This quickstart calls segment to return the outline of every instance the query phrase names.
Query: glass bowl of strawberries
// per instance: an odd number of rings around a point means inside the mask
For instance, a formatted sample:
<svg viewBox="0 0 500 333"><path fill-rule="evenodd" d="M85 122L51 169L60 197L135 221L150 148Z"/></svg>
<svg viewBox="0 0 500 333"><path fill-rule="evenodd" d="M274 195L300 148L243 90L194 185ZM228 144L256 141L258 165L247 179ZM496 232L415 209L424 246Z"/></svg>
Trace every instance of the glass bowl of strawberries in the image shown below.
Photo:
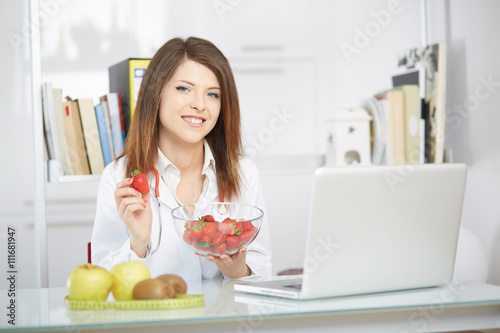
<svg viewBox="0 0 500 333"><path fill-rule="evenodd" d="M175 230L184 243L196 252L203 255L209 255L219 256L225 253L231 255L237 253L241 247L246 247L254 240L258 233L262 224L263 214L262 210L254 206L236 203L224 202L216 202L212 203L201 203L185 205L173 209L171 213Z"/></svg>

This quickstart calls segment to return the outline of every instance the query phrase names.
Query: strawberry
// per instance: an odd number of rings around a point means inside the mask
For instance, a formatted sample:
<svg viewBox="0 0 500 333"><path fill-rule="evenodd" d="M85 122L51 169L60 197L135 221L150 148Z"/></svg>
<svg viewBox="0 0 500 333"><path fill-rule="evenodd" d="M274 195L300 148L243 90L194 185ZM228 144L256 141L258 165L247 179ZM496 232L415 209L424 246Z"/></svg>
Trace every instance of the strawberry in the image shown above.
<svg viewBox="0 0 500 333"><path fill-rule="evenodd" d="M218 231L225 234L229 235L233 235L234 234L234 230L231 227L231 223L224 222L220 222L218 226Z"/></svg>
<svg viewBox="0 0 500 333"><path fill-rule="evenodd" d="M193 241L192 245L197 249L202 250L200 251L205 251L209 250L211 246L210 239L207 235L203 235L201 239L197 241Z"/></svg>
<svg viewBox="0 0 500 333"><path fill-rule="evenodd" d="M246 245L250 243L254 237L256 233L256 229L255 231L251 230L246 230L248 231L244 231L239 237L242 243L242 245Z"/></svg>
<svg viewBox="0 0 500 333"><path fill-rule="evenodd" d="M235 219L231 219L227 218L220 223L219 224L218 229L219 231L232 236L233 235L235 234L235 224L236 220Z"/></svg>
<svg viewBox="0 0 500 333"><path fill-rule="evenodd" d="M191 229L190 233L192 238L195 242L198 241L200 241L204 235L204 231L203 226L199 223L195 223L195 224Z"/></svg>
<svg viewBox="0 0 500 333"><path fill-rule="evenodd" d="M217 229L217 224L214 222L207 222L209 223L205 223L205 228L204 233L211 238L218 232Z"/></svg>
<svg viewBox="0 0 500 333"><path fill-rule="evenodd" d="M251 221L243 221L245 222L240 222L242 223L242 227L243 231L245 231L251 229L253 227L254 227Z"/></svg>
<svg viewBox="0 0 500 333"><path fill-rule="evenodd" d="M215 222L215 220L213 216L211 215L205 215L202 217L200 217L200 221L205 222Z"/></svg>
<svg viewBox="0 0 500 333"><path fill-rule="evenodd" d="M218 246L226 242L227 236L228 238L227 234L217 231L212 238L212 243L214 246Z"/></svg>
<svg viewBox="0 0 500 333"><path fill-rule="evenodd" d="M219 255L223 254L226 250L227 249L227 245L224 243L217 246L214 246L213 251L219 254Z"/></svg>
<svg viewBox="0 0 500 333"><path fill-rule="evenodd" d="M183 237L184 240L187 244L191 245L193 241L190 230L189 229L184 232Z"/></svg>
<svg viewBox="0 0 500 333"><path fill-rule="evenodd" d="M149 193L149 187L148 180L145 174L144 174L137 170L135 170L132 175L133 176L133 180L131 186L140 192L140 193L145 194Z"/></svg>
<svg viewBox="0 0 500 333"><path fill-rule="evenodd" d="M235 223L234 224L234 235L239 236L243 231L243 227L241 222L237 222Z"/></svg>
<svg viewBox="0 0 500 333"><path fill-rule="evenodd" d="M239 237L237 236L229 236L226 240L227 250L230 251L236 250L240 247L241 243L241 241Z"/></svg>
<svg viewBox="0 0 500 333"><path fill-rule="evenodd" d="M252 231L257 232L258 228L255 226L250 222L243 222L243 230L246 231Z"/></svg>

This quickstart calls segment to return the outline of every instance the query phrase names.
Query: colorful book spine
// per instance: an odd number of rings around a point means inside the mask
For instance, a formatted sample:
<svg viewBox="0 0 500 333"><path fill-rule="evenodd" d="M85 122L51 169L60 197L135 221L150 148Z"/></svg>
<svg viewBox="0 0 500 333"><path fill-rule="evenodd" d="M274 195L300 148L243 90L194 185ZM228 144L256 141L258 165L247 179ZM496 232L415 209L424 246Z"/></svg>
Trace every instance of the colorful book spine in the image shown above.
<svg viewBox="0 0 500 333"><path fill-rule="evenodd" d="M65 128L63 108L62 93L62 89L53 88L53 98L55 119L57 128L58 138L58 142L61 158L62 167L65 175L73 175L75 174L69 151Z"/></svg>
<svg viewBox="0 0 500 333"><path fill-rule="evenodd" d="M104 161L104 165L108 165L112 161L112 157L111 152L109 139L107 130L106 121L104 110L102 104L95 105L96 118L99 132L101 147Z"/></svg>
<svg viewBox="0 0 500 333"><path fill-rule="evenodd" d="M120 156L122 154L124 147L124 142L125 134L121 124L120 115L120 98L118 93L111 93L106 96L107 98L109 112L110 116L114 149L116 157Z"/></svg>
<svg viewBox="0 0 500 333"><path fill-rule="evenodd" d="M99 133L93 101L91 98L81 98L77 100L78 104L86 149L90 167L91 174L96 175L101 174L104 169L104 162Z"/></svg>

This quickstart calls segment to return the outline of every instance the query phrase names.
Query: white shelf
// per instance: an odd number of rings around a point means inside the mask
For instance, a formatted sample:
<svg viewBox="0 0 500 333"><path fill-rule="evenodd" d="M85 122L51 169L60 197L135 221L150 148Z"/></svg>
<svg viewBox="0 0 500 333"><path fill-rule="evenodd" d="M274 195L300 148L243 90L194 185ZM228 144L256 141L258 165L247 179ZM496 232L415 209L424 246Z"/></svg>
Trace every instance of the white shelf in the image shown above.
<svg viewBox="0 0 500 333"><path fill-rule="evenodd" d="M99 182L101 175L64 175L66 176L61 176L57 177L57 180L51 182L67 183L76 182Z"/></svg>
<svg viewBox="0 0 500 333"><path fill-rule="evenodd" d="M47 182L52 183L64 183L85 182L99 182L101 175L64 175L62 166L58 161L54 160L48 160L46 166L47 164Z"/></svg>

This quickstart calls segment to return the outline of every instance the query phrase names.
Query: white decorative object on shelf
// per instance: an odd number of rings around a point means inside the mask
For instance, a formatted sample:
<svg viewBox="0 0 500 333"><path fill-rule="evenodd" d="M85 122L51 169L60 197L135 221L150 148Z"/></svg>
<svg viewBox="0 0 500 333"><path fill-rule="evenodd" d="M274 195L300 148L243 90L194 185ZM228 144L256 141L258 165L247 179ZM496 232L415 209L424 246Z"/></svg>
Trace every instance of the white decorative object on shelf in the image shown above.
<svg viewBox="0 0 500 333"><path fill-rule="evenodd" d="M334 144L333 159L336 166L361 165L371 165L370 122L372 118L364 109L357 107L346 105L340 110L334 113L333 118L333 137L330 137Z"/></svg>

